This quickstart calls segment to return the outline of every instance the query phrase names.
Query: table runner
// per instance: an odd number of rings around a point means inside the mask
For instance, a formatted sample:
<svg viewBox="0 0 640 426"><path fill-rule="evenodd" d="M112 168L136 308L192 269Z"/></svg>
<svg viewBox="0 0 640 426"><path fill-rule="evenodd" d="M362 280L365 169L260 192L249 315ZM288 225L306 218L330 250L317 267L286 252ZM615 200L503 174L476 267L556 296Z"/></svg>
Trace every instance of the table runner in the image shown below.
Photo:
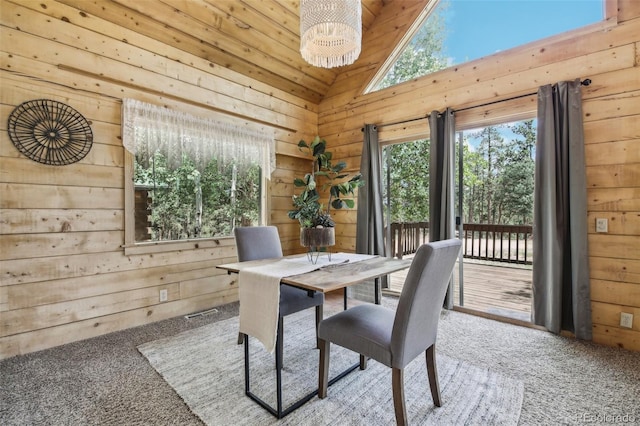
<svg viewBox="0 0 640 426"><path fill-rule="evenodd" d="M333 253L330 261L328 255L320 255L315 264L311 263L306 256L276 259L271 263L261 266L241 269L238 276L240 307L240 332L257 338L269 353L273 353L276 342L279 311L280 289L280 282L282 278L311 272L328 265L357 262L375 257L371 255L344 253Z"/></svg>

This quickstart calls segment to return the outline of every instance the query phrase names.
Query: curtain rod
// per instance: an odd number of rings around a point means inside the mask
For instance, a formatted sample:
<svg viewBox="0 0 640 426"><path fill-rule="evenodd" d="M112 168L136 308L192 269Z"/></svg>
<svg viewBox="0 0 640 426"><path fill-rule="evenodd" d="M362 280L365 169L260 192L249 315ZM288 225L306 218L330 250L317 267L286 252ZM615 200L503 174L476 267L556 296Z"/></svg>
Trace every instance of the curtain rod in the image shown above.
<svg viewBox="0 0 640 426"><path fill-rule="evenodd" d="M495 104L507 101L510 101L537 94L537 92L529 93L508 98L500 100L489 102L482 104L471 106L455 110L455 112L465 111L471 109L478 108ZM424 119L429 117L429 113L428 115L413 118L396 122L388 123L377 125L379 127L401 124L407 123ZM580 82L582 86L589 86L593 81L588 78Z"/></svg>
<svg viewBox="0 0 640 426"><path fill-rule="evenodd" d="M501 100L489 102L482 104L459 109L455 111L457 112L487 106L507 101L519 99L525 97L531 96L537 94L537 90L536 92L529 93ZM581 85L585 86L589 86L592 81L588 78L582 81L581 80Z"/></svg>

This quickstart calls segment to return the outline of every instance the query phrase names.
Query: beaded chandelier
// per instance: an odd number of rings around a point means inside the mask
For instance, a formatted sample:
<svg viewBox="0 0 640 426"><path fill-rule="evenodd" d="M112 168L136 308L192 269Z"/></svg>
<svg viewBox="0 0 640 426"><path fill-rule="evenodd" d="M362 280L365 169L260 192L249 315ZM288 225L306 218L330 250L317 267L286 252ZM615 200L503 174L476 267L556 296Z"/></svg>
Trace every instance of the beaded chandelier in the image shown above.
<svg viewBox="0 0 640 426"><path fill-rule="evenodd" d="M331 68L352 64L359 56L361 49L362 25L362 13L360 0L301 0L300 7L300 28L301 40L300 51L302 56L307 62L316 67Z"/></svg>

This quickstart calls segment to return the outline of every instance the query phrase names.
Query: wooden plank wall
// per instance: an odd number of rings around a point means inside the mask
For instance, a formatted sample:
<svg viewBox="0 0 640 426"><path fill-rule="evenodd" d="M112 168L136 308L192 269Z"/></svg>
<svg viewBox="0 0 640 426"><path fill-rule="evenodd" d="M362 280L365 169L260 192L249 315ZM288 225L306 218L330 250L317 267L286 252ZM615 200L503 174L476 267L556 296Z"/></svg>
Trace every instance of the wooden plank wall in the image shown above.
<svg viewBox="0 0 640 426"><path fill-rule="evenodd" d="M0 359L193 312L238 300L234 278L216 270L214 265L236 260L233 238L221 238L191 249L125 256L122 246L124 242L124 173L125 157L120 132L121 98L129 97L210 118L257 124L275 135L277 146L277 168L270 183L271 204L278 213L271 220L280 228L286 250L296 250L298 226L285 216L290 204L293 176L308 170L308 161L297 151L297 141L317 134L317 106L180 50L177 50L59 2L47 0L26 2L2 0L1 17L0 174ZM18 152L9 139L6 127L8 115L21 102L46 97L72 106L90 121L95 141L87 157L69 166L47 166L31 161ZM169 302L159 303L160 288L168 289ZM276 128L259 123L274 123Z"/></svg>
<svg viewBox="0 0 640 426"><path fill-rule="evenodd" d="M640 21L640 2L633 0L618 0L618 19L605 29L599 27L573 32L499 53L371 94L362 95L362 90L384 58L378 53L385 50L385 44L398 41L394 29L401 28L415 16L415 11L396 2L384 6L382 15L390 19L375 23L364 39L362 56L349 71L340 75L319 109L319 133L333 143L337 154L348 158L350 169L359 168L362 139L361 127L366 123L381 125L379 135L383 142L404 141L428 136L427 121L389 126L383 124L426 116L431 111L451 107L457 110L535 92L540 85L578 78L590 78L593 83L583 89L588 194L589 242L594 341L640 351ZM457 114L458 128L465 128L505 121L534 117L536 112L536 95L483 108L474 108ZM338 244L342 250L354 249L355 243L355 214L347 213L337 217L340 231ZM619 328L620 312L634 313L633 329ZM609 233L595 234L595 217L608 217ZM369 48L376 39L375 49Z"/></svg>

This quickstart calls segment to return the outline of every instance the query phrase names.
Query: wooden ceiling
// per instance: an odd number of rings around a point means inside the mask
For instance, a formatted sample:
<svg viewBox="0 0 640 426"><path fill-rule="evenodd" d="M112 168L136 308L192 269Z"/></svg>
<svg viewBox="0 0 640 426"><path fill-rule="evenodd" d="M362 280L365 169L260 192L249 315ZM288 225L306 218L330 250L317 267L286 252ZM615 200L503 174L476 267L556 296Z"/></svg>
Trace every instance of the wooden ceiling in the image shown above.
<svg viewBox="0 0 640 426"><path fill-rule="evenodd" d="M299 0L146 0L142 1L120 0L97 1L59 0L60 2L75 6L86 12L200 57L317 104L323 98L339 72L340 68L326 69L314 67L304 61L299 52ZM362 13L363 35L372 24L384 5L393 0L362 0Z"/></svg>

